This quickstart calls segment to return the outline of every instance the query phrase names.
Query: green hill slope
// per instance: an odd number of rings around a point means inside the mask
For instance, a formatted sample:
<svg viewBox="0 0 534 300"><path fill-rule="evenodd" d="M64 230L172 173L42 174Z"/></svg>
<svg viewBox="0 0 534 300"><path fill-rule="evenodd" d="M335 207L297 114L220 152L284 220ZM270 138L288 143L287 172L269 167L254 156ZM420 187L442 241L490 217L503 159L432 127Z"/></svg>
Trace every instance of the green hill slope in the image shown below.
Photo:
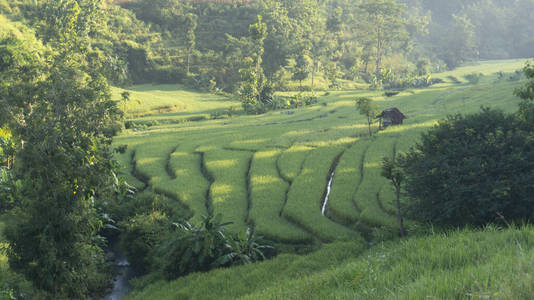
<svg viewBox="0 0 534 300"><path fill-rule="evenodd" d="M529 299L534 294L533 275L534 259L534 228L529 226L504 230L496 227L489 227L481 231L463 230L445 234L437 234L380 244L364 252L358 245L344 242L331 244L308 256L282 255L270 261L228 269L217 270L203 274L195 274L170 282L160 281L132 293L127 299L305 299Z"/></svg>
<svg viewBox="0 0 534 300"><path fill-rule="evenodd" d="M373 239L372 232L361 232L362 228L380 228L393 234L397 231L392 205L394 196L388 183L380 174L380 165L382 158L407 149L415 143L421 133L449 114L476 112L482 105L513 112L520 100L513 95L514 89L523 83L496 74L499 70L510 73L525 63L518 61L482 62L476 66L470 65L444 75L458 77L475 72L485 74L478 84L445 82L429 88L404 91L393 97L386 97L380 91L334 91L319 98L319 104L287 110L274 111L261 115L245 115L212 119L208 117L193 119L199 115L225 110L239 104L224 97L191 91L184 91L178 86L137 86L129 90L132 98L128 111L149 113L129 121L138 125L115 139L116 144L128 145L128 152L116 157L123 162L125 174L136 186L143 187L139 180L147 184L147 191L172 198L177 207L188 206L195 221L209 208L215 213L221 213L241 230L253 224L260 234L283 243L309 243L313 241L331 241L342 236L347 237ZM357 113L353 100L363 96L372 97L382 109L397 107L408 117L403 126L392 127L369 138L364 117ZM334 171L331 202L326 204L326 216L320 215L329 176ZM177 111L157 112L157 107L174 107ZM184 193L184 187L199 186ZM201 174L211 177L202 179ZM198 176L187 176L192 172Z"/></svg>
<svg viewBox="0 0 534 300"><path fill-rule="evenodd" d="M529 278L523 267L532 256L533 228L500 231L493 228L480 232L466 231L380 244L361 254L369 243L394 237L397 231L392 202L394 196L388 183L379 173L382 158L408 149L415 144L420 134L450 114L477 112L484 106L515 112L519 101L512 92L523 83L512 75L525 61L481 62L440 76L462 78L465 74L483 73L479 84L451 80L429 88L404 91L393 97L387 97L380 91L333 91L320 97L317 105L251 116L227 116L221 119L182 120L189 116L205 112L207 102L218 102L216 109L226 109L236 103L206 94L167 89L164 104L187 103L187 108L180 112L152 112L165 87L136 87L130 91L140 97L153 96L149 107L139 107L151 111L152 115L138 117L133 122L162 122L130 129L115 139L115 143L128 145L128 152L117 157L125 166L124 173L146 192L168 196L179 207L189 207L194 221L208 211L221 214L239 231L253 225L259 233L280 244L305 248L322 247L318 251L307 256L283 254L268 262L189 276L170 282L160 281L153 283L151 276L140 280L130 299L311 299L392 299L456 298L519 297L527 284L522 278ZM398 107L408 118L402 126L391 127L368 138L365 120L355 109L354 100L363 96L372 98L381 108ZM326 205L326 215L321 214L322 203L332 170L331 202ZM505 280L495 280L495 274L504 274ZM415 223L408 220L409 228Z"/></svg>

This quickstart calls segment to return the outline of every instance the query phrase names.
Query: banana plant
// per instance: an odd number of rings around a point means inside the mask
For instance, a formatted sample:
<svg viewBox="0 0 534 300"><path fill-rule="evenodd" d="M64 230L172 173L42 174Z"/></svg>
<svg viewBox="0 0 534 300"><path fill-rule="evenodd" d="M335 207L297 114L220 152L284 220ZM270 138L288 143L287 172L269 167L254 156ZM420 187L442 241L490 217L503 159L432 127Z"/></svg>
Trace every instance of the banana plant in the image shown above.
<svg viewBox="0 0 534 300"><path fill-rule="evenodd" d="M225 246L227 251L228 252L215 261L215 264L219 266L248 264L254 262L261 261L266 259L264 252L267 249L273 249L272 246L261 244L262 240L262 236L257 236L253 230L249 227L245 233L238 234L233 238L227 239Z"/></svg>

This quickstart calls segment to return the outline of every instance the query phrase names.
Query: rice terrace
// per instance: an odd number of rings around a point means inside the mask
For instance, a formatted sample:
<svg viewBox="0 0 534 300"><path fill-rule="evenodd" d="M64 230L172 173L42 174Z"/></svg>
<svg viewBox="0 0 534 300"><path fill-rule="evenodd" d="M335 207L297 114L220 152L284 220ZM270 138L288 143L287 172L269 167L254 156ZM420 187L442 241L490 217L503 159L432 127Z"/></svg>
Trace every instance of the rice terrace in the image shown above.
<svg viewBox="0 0 534 300"><path fill-rule="evenodd" d="M57 299L154 300L177 299L417 299L534 299L534 0L246 0L0 0L0 300Z"/></svg>
<svg viewBox="0 0 534 300"><path fill-rule="evenodd" d="M171 90L169 86L142 86L130 90L133 99L140 99L148 111L156 111L148 116L133 119L134 124L157 124L149 127L130 130L115 139L115 143L128 145L127 151L118 157L129 182L145 193L153 193L172 199L178 207L187 209L193 221L200 221L200 217L209 213L220 213L233 223L231 229L242 230L253 225L258 233L276 241L293 244L333 241L341 236L352 239L370 240L374 228L395 231L396 225L393 204L393 190L380 174L380 165L383 157L390 157L413 146L421 133L449 114L475 112L483 106L505 109L512 107L520 101L512 94L519 82L499 81L495 73L500 71L512 73L523 65L524 61L490 61L456 70L452 75L458 78L475 71L485 75L480 83L472 85L467 82L452 83L443 75L445 82L430 88L405 91L389 99L380 92L358 91L331 92L326 96L320 96L318 104L308 107L273 112L258 116L238 116L209 120L210 114L239 106L238 102L223 97ZM366 123L356 110L354 99L365 96L372 97L382 108L397 107L409 117L403 125L389 128L368 138ZM166 105L184 107L183 111L158 113L157 99L164 99ZM321 216L321 208L324 203L328 177L335 172L325 216ZM206 109L206 102L219 103L221 107L213 110ZM207 117L199 121L186 121L202 114ZM131 111L139 111L132 105Z"/></svg>

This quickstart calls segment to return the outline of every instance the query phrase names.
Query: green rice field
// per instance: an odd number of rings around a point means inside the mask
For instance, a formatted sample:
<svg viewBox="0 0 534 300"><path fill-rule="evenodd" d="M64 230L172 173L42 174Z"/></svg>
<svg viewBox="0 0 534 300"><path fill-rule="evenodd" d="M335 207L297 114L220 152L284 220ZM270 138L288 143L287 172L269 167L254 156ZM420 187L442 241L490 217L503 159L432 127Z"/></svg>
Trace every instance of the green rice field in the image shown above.
<svg viewBox="0 0 534 300"><path fill-rule="evenodd" d="M387 180L380 176L380 165L383 157L392 157L395 153L406 151L416 143L420 134L450 114L477 112L483 106L513 111L520 101L512 93L523 81L511 81L508 76L497 76L498 71L510 75L524 65L524 60L482 62L433 76L444 82L425 89L406 90L391 98L378 91L354 90L319 92L319 103L297 109L274 111L261 115L243 115L236 100L214 95L185 90L179 86L136 86L130 89L131 101L122 104L133 125L115 140L115 145L128 145L127 152L116 156L123 166L123 175L131 185L142 191L163 195L172 200L178 209L187 209L192 221L198 223L202 216L211 213L221 213L226 221L232 221L231 230L240 231L253 226L258 233L276 242L295 245L328 242L340 240L362 243L369 242L377 230L393 233L397 231L393 203L394 195ZM408 117L404 124L378 132L377 123L373 127L375 134L369 138L364 117L358 114L354 100L363 96L372 98L382 109L397 107ZM484 75L478 84L469 84L464 75L478 72ZM328 182L333 172L329 203L324 203ZM114 94L118 100L123 89L114 89ZM230 115L224 113L229 110L236 112ZM325 213L320 212L325 205Z"/></svg>

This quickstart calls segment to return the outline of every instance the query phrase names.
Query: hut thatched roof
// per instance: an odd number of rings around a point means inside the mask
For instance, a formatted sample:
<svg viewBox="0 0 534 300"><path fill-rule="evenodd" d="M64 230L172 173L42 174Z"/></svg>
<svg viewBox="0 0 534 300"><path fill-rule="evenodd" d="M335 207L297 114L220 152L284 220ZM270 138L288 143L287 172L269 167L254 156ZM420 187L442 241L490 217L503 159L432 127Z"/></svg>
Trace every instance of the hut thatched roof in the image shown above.
<svg viewBox="0 0 534 300"><path fill-rule="evenodd" d="M394 107L395 108L390 108L383 111L382 112L381 114L376 117L380 118L389 117L393 119L400 119L402 120L407 118L398 108Z"/></svg>

